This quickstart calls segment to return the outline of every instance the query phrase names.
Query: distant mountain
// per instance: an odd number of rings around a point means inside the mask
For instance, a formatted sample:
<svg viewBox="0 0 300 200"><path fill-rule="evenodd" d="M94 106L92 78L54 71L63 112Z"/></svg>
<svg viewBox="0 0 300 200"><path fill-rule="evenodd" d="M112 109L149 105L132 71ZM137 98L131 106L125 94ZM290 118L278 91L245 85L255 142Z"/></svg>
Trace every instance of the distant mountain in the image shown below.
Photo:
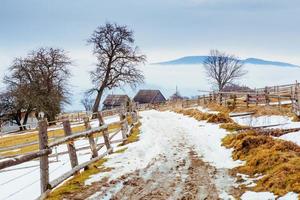
<svg viewBox="0 0 300 200"><path fill-rule="evenodd" d="M203 64L205 60L208 56L188 56L177 59L168 61L157 63L152 63L155 65L174 65L193 64ZM248 58L240 61L244 62L246 64L265 65L270 65L284 67L298 67L300 66L288 63L276 61L271 61L255 58Z"/></svg>

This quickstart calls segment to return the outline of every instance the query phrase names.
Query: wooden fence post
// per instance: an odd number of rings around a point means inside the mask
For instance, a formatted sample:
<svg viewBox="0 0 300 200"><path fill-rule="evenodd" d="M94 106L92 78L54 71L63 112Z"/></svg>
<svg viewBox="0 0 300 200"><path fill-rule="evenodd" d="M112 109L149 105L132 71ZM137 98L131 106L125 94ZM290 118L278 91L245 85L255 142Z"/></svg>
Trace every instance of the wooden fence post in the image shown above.
<svg viewBox="0 0 300 200"><path fill-rule="evenodd" d="M98 112L97 118L98 116L99 126L105 125L103 124L105 123L101 112Z"/></svg>
<svg viewBox="0 0 300 200"><path fill-rule="evenodd" d="M265 100L266 102L265 101L266 105L269 105L269 98L268 91L268 87L265 87L265 92L264 90L265 96Z"/></svg>
<svg viewBox="0 0 300 200"><path fill-rule="evenodd" d="M233 96L233 109L237 108L236 107L236 98L237 98L235 94Z"/></svg>
<svg viewBox="0 0 300 200"><path fill-rule="evenodd" d="M122 136L123 140L126 140L127 138L128 124L125 114L121 113L120 115L121 127Z"/></svg>
<svg viewBox="0 0 300 200"><path fill-rule="evenodd" d="M214 104L216 101L216 96L214 92L213 93L213 100Z"/></svg>
<svg viewBox="0 0 300 200"><path fill-rule="evenodd" d="M67 146L69 154L69 156L72 168L76 167L78 164L78 160L75 147L74 142L75 141L72 141L68 142ZM71 125L70 127L70 122L69 120L65 120L64 122L63 120L63 125L65 136L70 136L72 134Z"/></svg>
<svg viewBox="0 0 300 200"><path fill-rule="evenodd" d="M206 99L204 94L203 96L203 102L205 106L206 104Z"/></svg>
<svg viewBox="0 0 300 200"><path fill-rule="evenodd" d="M42 194L48 190L50 186L49 183L49 164L48 155L45 155L40 157L40 180L41 192ZM39 149L41 150L48 149L48 140L47 127L48 125L46 120L42 120L40 121L39 122Z"/></svg>
<svg viewBox="0 0 300 200"><path fill-rule="evenodd" d="M246 107L249 108L249 94L247 94L246 97Z"/></svg>
<svg viewBox="0 0 300 200"><path fill-rule="evenodd" d="M138 117L137 112L135 109L132 113L132 122L135 123L138 121Z"/></svg>
<svg viewBox="0 0 300 200"><path fill-rule="evenodd" d="M280 110L281 108L281 97L282 96L278 95L278 106Z"/></svg>
<svg viewBox="0 0 300 200"><path fill-rule="evenodd" d="M256 107L258 105L259 99L258 91L256 91Z"/></svg>
<svg viewBox="0 0 300 200"><path fill-rule="evenodd" d="M93 134L92 134L88 136L90 147L92 154L92 158L98 157L98 152L96 146L95 140L94 139ZM90 130L91 128L89 121L89 118L87 117L84 118L84 123L86 130Z"/></svg>
<svg viewBox="0 0 300 200"><path fill-rule="evenodd" d="M106 148L107 148L107 150L111 149L111 147L109 137L108 128L107 128L103 130L103 136Z"/></svg>
<svg viewBox="0 0 300 200"><path fill-rule="evenodd" d="M222 105L223 97L222 93L218 93L219 95L219 105L223 106Z"/></svg>

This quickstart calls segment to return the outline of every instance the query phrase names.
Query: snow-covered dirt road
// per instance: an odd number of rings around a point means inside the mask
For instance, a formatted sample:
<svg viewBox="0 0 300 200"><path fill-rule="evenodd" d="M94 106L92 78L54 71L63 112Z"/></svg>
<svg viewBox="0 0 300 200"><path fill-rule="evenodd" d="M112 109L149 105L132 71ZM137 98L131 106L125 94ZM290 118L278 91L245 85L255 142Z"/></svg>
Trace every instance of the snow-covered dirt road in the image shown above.
<svg viewBox="0 0 300 200"><path fill-rule="evenodd" d="M231 151L221 146L221 139L227 134L223 129L219 129L218 125L211 124L193 119L182 115L171 112L152 111L141 112L142 117L141 122L142 122L140 139L138 142L130 144L125 152L121 154L112 154L105 166L113 169L112 171L95 175L85 183L88 184L106 179L108 183L103 186L100 191L89 197L89 199L220 199L234 199L230 194L236 194L234 179L227 174L229 169L242 163L231 160Z"/></svg>

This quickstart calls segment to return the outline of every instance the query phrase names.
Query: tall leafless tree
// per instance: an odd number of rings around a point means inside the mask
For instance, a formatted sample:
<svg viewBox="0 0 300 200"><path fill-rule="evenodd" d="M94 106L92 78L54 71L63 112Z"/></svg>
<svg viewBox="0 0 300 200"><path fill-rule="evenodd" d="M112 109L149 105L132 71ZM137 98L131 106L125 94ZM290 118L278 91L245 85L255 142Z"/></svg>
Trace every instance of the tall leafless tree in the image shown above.
<svg viewBox="0 0 300 200"><path fill-rule="evenodd" d="M38 112L43 111L48 120L51 121L55 120L55 116L61 111L61 107L64 103L68 103L68 82L70 75L69 67L71 62L64 50L52 48L40 48L31 52L24 58L16 58L9 69L10 73L3 78L7 86L7 90L11 92L17 100L18 102L22 102L22 110L26 111L24 122L26 125L28 115L33 109Z"/></svg>
<svg viewBox="0 0 300 200"><path fill-rule="evenodd" d="M220 91L227 85L232 83L243 76L247 73L243 68L243 62L235 56L233 55L226 54L225 52L221 52L217 50L211 50L209 55L204 62L204 66L206 70L207 76L214 86Z"/></svg>
<svg viewBox="0 0 300 200"><path fill-rule="evenodd" d="M89 44L93 45L93 53L97 58L98 62L95 70L91 72L91 79L94 86L89 92L95 92L97 93L95 101L93 107L93 113L98 112L99 106L103 92L107 89L111 89L117 87L121 87L127 84L134 87L138 84L143 82L144 77L141 70L139 70L136 66L146 61L146 56L139 53L139 51L134 42L133 31L129 30L127 26L123 26L116 24L111 23L107 23L103 26L101 26L96 29L88 41Z"/></svg>

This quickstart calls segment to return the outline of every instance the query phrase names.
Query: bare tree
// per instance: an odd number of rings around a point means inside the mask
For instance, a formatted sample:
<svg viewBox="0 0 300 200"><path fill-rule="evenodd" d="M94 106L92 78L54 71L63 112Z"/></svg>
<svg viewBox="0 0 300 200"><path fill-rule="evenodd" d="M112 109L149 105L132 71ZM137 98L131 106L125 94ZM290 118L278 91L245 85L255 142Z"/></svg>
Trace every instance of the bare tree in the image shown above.
<svg viewBox="0 0 300 200"><path fill-rule="evenodd" d="M0 94L0 120L2 123L7 121L12 122L18 125L19 126L19 130L21 131L26 129L26 121L25 123L23 119L23 123L21 122L22 118L22 110L23 104L20 102L18 100L13 92L7 92Z"/></svg>
<svg viewBox="0 0 300 200"><path fill-rule="evenodd" d="M107 23L103 26L101 26L96 29L88 41L88 43L93 45L93 53L97 58L98 62L95 70L91 72L91 79L94 86L89 92L97 92L96 98L93 107L93 113L98 112L99 106L103 92L107 89L111 89L117 87L121 87L127 84L134 87L138 84L143 82L144 77L141 71L137 67L137 65L146 62L146 56L139 53L138 49L134 43L133 32L126 27L128 26L122 26L117 24Z"/></svg>
<svg viewBox="0 0 300 200"><path fill-rule="evenodd" d="M34 108L37 112L42 111L44 112L49 121L53 121L56 115L61 111L61 107L64 103L68 103L68 82L70 75L69 66L71 63L70 59L62 49L46 48L40 48L31 52L24 58L16 58L9 69L10 73L3 78L7 86L7 90L13 94L17 101L22 103L17 104L23 107L21 109L26 111L24 122L26 125L28 115Z"/></svg>
<svg viewBox="0 0 300 200"><path fill-rule="evenodd" d="M226 85L231 84L235 81L240 78L247 73L243 68L243 62L235 56L233 55L226 54L225 52L221 52L217 50L211 50L210 54L206 59L204 62L204 66L208 77L213 84L215 86L216 86L219 91L221 91Z"/></svg>
<svg viewBox="0 0 300 200"><path fill-rule="evenodd" d="M94 99L91 99L89 95L85 94L83 98L81 99L81 103L84 107L87 112L92 111L93 103L94 103Z"/></svg>

